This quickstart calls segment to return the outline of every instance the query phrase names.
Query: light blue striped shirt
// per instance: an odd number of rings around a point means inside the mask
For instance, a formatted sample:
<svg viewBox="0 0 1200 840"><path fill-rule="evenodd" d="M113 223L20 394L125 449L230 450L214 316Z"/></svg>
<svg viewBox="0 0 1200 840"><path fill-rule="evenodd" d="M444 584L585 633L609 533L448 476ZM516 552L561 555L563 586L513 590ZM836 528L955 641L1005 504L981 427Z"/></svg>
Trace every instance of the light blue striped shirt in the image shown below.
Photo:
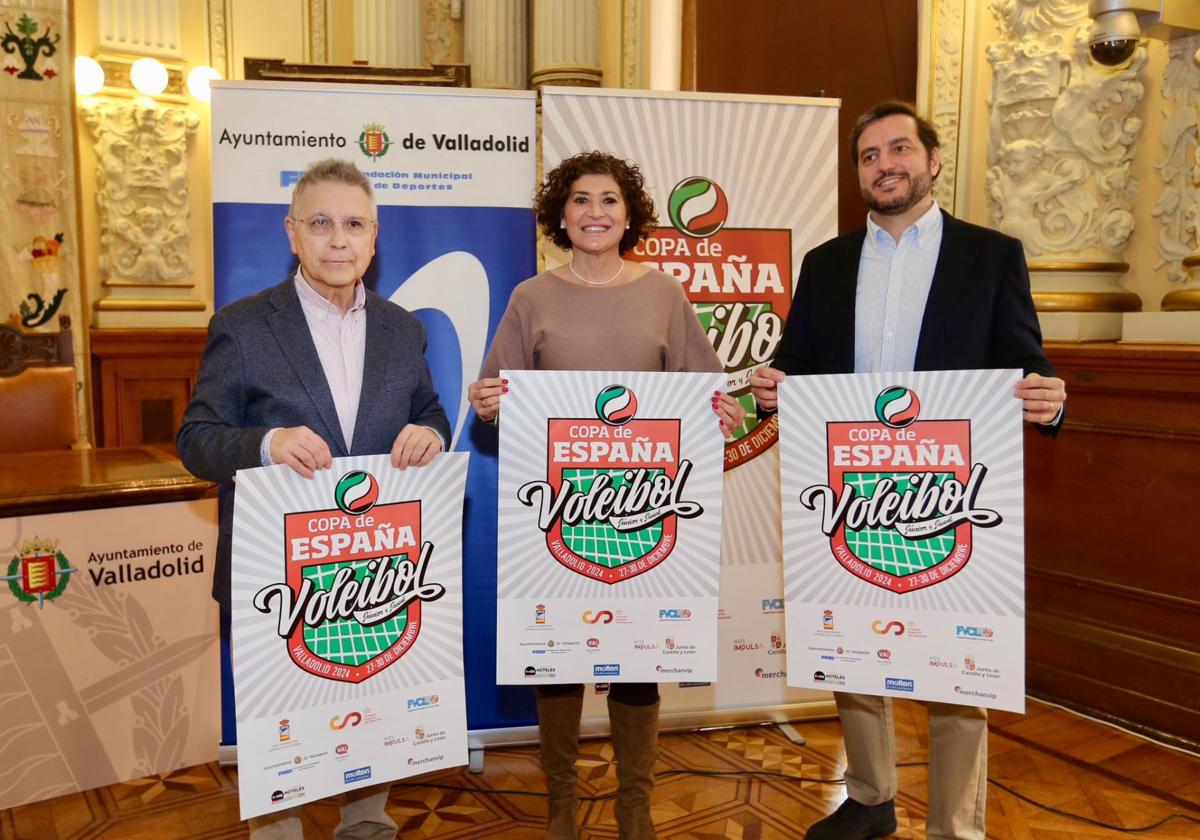
<svg viewBox="0 0 1200 840"><path fill-rule="evenodd" d="M898 243L868 215L866 235L860 256L855 307L855 373L913 371L924 311L942 242L943 218L935 201L929 210L902 234Z"/></svg>

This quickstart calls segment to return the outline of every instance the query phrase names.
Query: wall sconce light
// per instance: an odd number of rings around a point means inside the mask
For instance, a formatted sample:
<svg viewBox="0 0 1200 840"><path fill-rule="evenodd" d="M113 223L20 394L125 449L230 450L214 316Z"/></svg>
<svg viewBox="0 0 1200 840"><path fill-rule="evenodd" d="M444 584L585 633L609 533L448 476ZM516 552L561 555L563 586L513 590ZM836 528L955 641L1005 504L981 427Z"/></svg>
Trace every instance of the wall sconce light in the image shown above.
<svg viewBox="0 0 1200 840"><path fill-rule="evenodd" d="M187 88L192 97L200 101L209 102L211 97L210 81L222 79L221 73L213 67L205 66L196 66L187 75Z"/></svg>
<svg viewBox="0 0 1200 840"><path fill-rule="evenodd" d="M156 59L148 57L143 57L134 62L130 69L130 79L135 89L146 96L154 96L161 93L166 89L168 82L168 73L166 67Z"/></svg>
<svg viewBox="0 0 1200 840"><path fill-rule="evenodd" d="M86 56L78 56L75 60L75 85L77 96L90 96L96 93L105 85L105 74L102 66L93 58Z"/></svg>

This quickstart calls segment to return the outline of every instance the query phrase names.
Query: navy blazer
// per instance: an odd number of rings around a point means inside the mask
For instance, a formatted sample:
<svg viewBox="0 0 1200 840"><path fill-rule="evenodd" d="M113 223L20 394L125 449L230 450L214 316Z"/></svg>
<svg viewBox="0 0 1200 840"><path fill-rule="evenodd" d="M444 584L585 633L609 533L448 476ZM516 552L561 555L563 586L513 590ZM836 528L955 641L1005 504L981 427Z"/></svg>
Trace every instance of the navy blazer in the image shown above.
<svg viewBox="0 0 1200 840"><path fill-rule="evenodd" d="M943 229L941 245L921 325L914 365L916 371L1012 368L1054 377L1054 368L1045 356L1022 246L1018 240L995 231L962 221L942 211ZM825 242L806 254L774 367L788 374L854 373L856 292L861 251L867 232L863 229Z"/></svg>
<svg viewBox="0 0 1200 840"><path fill-rule="evenodd" d="M438 399L424 355L427 341L422 323L411 314L367 289L366 294L366 351L361 392L352 445L347 448L332 397L292 277L282 283L222 308L212 318L196 384L177 436L178 455L186 468L200 478L220 483L220 531L215 560L213 595L224 611L229 611L231 534L233 518L233 477L237 470L261 466L260 445L269 428L306 426L326 441L334 457L389 453L399 431L411 422L435 429L448 446L451 435L449 423Z"/></svg>

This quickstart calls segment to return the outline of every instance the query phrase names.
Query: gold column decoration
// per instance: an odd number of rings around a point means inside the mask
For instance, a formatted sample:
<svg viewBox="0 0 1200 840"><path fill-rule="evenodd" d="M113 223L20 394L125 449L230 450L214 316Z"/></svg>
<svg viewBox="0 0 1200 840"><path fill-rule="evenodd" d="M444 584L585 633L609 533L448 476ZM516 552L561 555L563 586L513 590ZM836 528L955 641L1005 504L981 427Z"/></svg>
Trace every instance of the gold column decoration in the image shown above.
<svg viewBox="0 0 1200 840"><path fill-rule="evenodd" d="M468 0L465 10L464 33L464 60L471 65L471 86L481 88L524 89L528 81L527 0Z"/></svg>
<svg viewBox="0 0 1200 840"><path fill-rule="evenodd" d="M1184 258L1180 264L1192 275L1192 283L1198 284L1188 288L1175 290L1166 294L1162 300L1161 307L1164 312L1187 312L1200 311L1200 252Z"/></svg>
<svg viewBox="0 0 1200 840"><path fill-rule="evenodd" d="M600 86L602 78L599 57L599 0L533 0L532 40L533 44L530 87L539 90L545 85Z"/></svg>

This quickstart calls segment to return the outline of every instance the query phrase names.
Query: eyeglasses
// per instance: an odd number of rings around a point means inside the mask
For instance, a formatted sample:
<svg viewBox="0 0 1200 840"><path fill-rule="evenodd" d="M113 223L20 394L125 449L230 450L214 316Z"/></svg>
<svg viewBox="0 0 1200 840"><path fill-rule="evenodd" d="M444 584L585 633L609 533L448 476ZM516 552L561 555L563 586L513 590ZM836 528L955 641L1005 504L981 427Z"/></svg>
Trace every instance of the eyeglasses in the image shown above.
<svg viewBox="0 0 1200 840"><path fill-rule="evenodd" d="M356 238L368 235L372 230L376 220L365 217L349 217L339 221L324 215L319 214L303 218L292 217L295 222L302 224L313 237L330 237L339 225L347 236Z"/></svg>

